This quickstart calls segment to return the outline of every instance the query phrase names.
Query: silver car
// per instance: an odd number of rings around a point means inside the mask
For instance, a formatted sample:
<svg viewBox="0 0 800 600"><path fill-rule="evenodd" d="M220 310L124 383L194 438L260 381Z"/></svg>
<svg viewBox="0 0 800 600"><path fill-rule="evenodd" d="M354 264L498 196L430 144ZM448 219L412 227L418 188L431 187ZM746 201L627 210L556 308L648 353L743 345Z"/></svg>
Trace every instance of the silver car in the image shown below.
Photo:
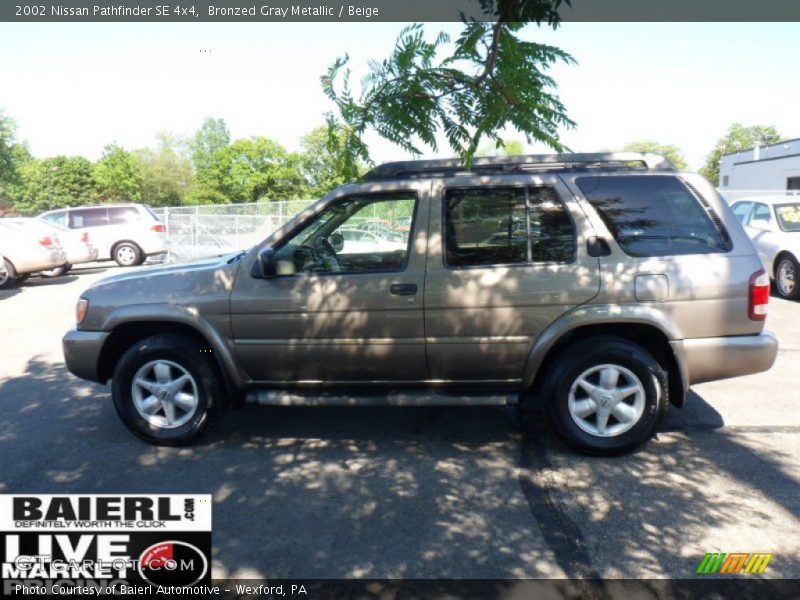
<svg viewBox="0 0 800 600"><path fill-rule="evenodd" d="M11 219L0 219L0 252L3 256L2 269L0 273L0 289L8 288L32 273L63 266L67 261L66 255L61 246L58 236L41 232L25 226L13 223Z"/></svg>
<svg viewBox="0 0 800 600"><path fill-rule="evenodd" d="M787 197L759 197L748 199L743 199L734 203L732 209L750 237L765 268L774 282L777 294L783 298L795 300L800 299L800 264L797 259L800 255L800 198L794 199Z"/></svg>
<svg viewBox="0 0 800 600"><path fill-rule="evenodd" d="M53 269L44 270L39 273L45 277L55 277L63 275L75 265L96 261L98 257L98 250L90 241L89 231L77 232L39 219L27 218L15 218L8 221L23 227L29 227L33 231L38 231L44 234L50 233L59 238L67 259L67 263Z"/></svg>

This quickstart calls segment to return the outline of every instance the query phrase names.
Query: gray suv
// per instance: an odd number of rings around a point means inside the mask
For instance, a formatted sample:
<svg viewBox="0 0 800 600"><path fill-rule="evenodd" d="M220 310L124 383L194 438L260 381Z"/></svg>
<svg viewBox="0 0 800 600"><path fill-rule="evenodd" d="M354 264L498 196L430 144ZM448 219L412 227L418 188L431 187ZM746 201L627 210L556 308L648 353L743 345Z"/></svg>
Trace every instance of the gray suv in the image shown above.
<svg viewBox="0 0 800 600"><path fill-rule="evenodd" d="M640 445L656 431L669 403L681 407L691 384L764 371L771 367L777 354L777 339L764 329L770 282L746 233L716 191L701 176L679 172L661 157L645 154L568 154L476 159L469 170L453 159L388 163L366 173L362 183L346 185L330 193L249 251L212 260L154 268L101 280L83 293L77 308L77 325L63 339L67 367L77 376L97 382L112 381L114 405L126 426L139 437L157 444L178 445L197 438L230 408L245 404L520 405L524 410L543 402L557 435L576 449L591 454L619 454ZM379 237L367 245L347 243L348 232L366 228Z"/></svg>

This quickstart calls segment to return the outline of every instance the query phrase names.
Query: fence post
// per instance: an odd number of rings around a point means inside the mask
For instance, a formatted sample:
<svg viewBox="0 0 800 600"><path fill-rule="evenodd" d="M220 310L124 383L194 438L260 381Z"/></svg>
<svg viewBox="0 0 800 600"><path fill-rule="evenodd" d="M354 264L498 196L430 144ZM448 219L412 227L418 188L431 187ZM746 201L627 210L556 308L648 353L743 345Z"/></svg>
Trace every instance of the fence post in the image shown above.
<svg viewBox="0 0 800 600"><path fill-rule="evenodd" d="M164 207L164 217L165 233L167 241L170 241L170 224L169 211L169 207Z"/></svg>

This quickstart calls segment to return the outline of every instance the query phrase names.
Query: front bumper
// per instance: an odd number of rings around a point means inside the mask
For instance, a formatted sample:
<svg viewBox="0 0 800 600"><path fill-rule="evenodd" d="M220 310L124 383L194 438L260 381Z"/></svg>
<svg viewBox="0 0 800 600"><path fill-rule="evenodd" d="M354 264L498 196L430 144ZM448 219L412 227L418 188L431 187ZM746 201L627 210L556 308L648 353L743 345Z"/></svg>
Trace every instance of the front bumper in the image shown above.
<svg viewBox="0 0 800 600"><path fill-rule="evenodd" d="M62 344L65 361L68 370L78 377L100 383L105 383L106 379L101 379L99 373L99 361L101 350L110 333L94 331L84 331L74 328L69 330L62 340Z"/></svg>
<svg viewBox="0 0 800 600"><path fill-rule="evenodd" d="M700 383L762 372L771 368L775 361L778 350L778 341L774 334L767 330L759 334L708 338L696 338L674 341L670 343L681 366L685 387Z"/></svg>

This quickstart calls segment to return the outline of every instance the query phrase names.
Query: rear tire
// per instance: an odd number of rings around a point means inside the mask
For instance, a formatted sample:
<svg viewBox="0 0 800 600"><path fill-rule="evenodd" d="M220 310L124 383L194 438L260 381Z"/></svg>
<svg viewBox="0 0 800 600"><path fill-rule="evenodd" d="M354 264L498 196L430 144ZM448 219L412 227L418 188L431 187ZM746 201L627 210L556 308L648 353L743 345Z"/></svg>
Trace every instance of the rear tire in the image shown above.
<svg viewBox="0 0 800 600"><path fill-rule="evenodd" d="M643 444L650 438L665 415L667 406L667 377L665 371L647 351L626 339L609 336L589 338L572 346L557 358L543 386L543 396L547 404L548 418L557 436L568 445L585 454L607 456L624 454Z"/></svg>
<svg viewBox="0 0 800 600"><path fill-rule="evenodd" d="M42 271L39 273L42 277L49 278L59 277L64 275L70 270L72 265L66 263L65 265L44 271Z"/></svg>
<svg viewBox="0 0 800 600"><path fill-rule="evenodd" d="M17 273L12 263L11 264L5 257L0 264L0 289L8 289L14 286L17 282Z"/></svg>
<svg viewBox="0 0 800 600"><path fill-rule="evenodd" d="M790 254L784 254L777 263L775 269L775 292L782 298L790 300L800 300L800 294L800 265L795 257Z"/></svg>
<svg viewBox="0 0 800 600"><path fill-rule="evenodd" d="M112 257L119 266L128 267L140 265L144 261L144 256L143 252L139 246L132 242L122 242L115 245L112 251Z"/></svg>
<svg viewBox="0 0 800 600"><path fill-rule="evenodd" d="M194 338L178 334L161 334L139 341L124 353L118 362L113 375L112 396L116 411L127 428L138 437L152 444L168 446L179 446L188 444L203 436L224 413L227 407L227 397L218 367L211 355L203 352L205 345Z"/></svg>

